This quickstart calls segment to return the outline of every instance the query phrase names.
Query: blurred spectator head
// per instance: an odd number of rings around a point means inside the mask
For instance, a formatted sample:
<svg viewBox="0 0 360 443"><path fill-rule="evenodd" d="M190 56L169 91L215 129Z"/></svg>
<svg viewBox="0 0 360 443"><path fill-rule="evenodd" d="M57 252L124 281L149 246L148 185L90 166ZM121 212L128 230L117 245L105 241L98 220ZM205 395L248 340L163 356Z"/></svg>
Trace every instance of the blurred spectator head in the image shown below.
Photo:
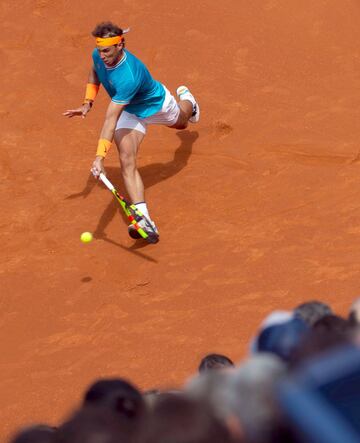
<svg viewBox="0 0 360 443"><path fill-rule="evenodd" d="M31 426L23 429L14 436L10 441L10 443L51 443L56 430L57 428L42 424L37 425Z"/></svg>
<svg viewBox="0 0 360 443"><path fill-rule="evenodd" d="M185 391L188 396L208 405L219 419L225 423L230 415L231 417L231 407L229 403L228 387L230 382L233 371L205 371L195 376L188 381L185 386Z"/></svg>
<svg viewBox="0 0 360 443"><path fill-rule="evenodd" d="M231 359L224 355L218 354L207 354L201 361L198 369L200 373L205 372L211 370L216 370L223 369L231 367L234 367L234 364Z"/></svg>
<svg viewBox="0 0 360 443"><path fill-rule="evenodd" d="M134 442L140 426L135 427L129 425L129 421L121 417L118 413L112 412L109 408L100 406L92 407L88 406L76 412L70 419L60 426L55 434L54 439L51 443L105 443Z"/></svg>
<svg viewBox="0 0 360 443"><path fill-rule="evenodd" d="M360 441L359 403L360 391L360 350L351 344L338 347L308 360L293 371L291 375L280 382L277 387L277 396L287 424L297 437L296 442L306 442L319 443L328 442L355 443ZM325 337L329 333L320 333ZM319 333L312 331L315 335Z"/></svg>
<svg viewBox="0 0 360 443"><path fill-rule="evenodd" d="M102 379L97 381L89 387L85 394L83 404L85 406L100 406L107 407L116 412L130 419L139 417L144 413L145 403L141 393L135 386L123 379Z"/></svg>
<svg viewBox="0 0 360 443"><path fill-rule="evenodd" d="M233 371L205 371L189 380L185 386L185 391L188 396L208 405L216 416L227 428L235 441L242 441L244 435L241 423L234 413L233 410L232 396L233 394L230 390Z"/></svg>
<svg viewBox="0 0 360 443"><path fill-rule="evenodd" d="M330 330L320 327L321 328L312 329L305 336L302 341L292 354L290 362L290 366L293 368L300 366L308 360L319 355L327 353L340 347L352 343L351 335L342 333L335 330Z"/></svg>
<svg viewBox="0 0 360 443"><path fill-rule="evenodd" d="M251 352L257 352L257 345L258 337L263 330L268 327L285 323L293 318L294 318L294 313L290 311L276 310L267 315L262 322L258 331L257 335L251 340L250 347Z"/></svg>
<svg viewBox="0 0 360 443"><path fill-rule="evenodd" d="M239 365L231 374L230 382L228 385L228 402L231 406L232 412L237 418L243 429L245 437L245 441L252 443L261 443L270 441L271 437L280 425L281 420L274 394L275 386L280 379L286 375L287 371L285 363L275 355L263 353L255 355L249 358Z"/></svg>
<svg viewBox="0 0 360 443"><path fill-rule="evenodd" d="M326 315L332 314L333 312L330 306L325 303L315 300L307 302L301 304L294 309L294 314L302 319L304 322L310 326L313 326L314 323Z"/></svg>
<svg viewBox="0 0 360 443"><path fill-rule="evenodd" d="M297 317L293 317L288 320L281 323L265 327L259 334L253 344L253 350L256 352L267 352L275 354L287 362L290 358L291 354L299 344L309 328L304 321Z"/></svg>
<svg viewBox="0 0 360 443"><path fill-rule="evenodd" d="M174 389L164 390L153 389L151 390L145 391L143 394L147 409L148 412L153 409L157 401L163 397L163 396L183 394L183 390Z"/></svg>
<svg viewBox="0 0 360 443"><path fill-rule="evenodd" d="M352 330L353 330L352 326L349 321L339 316L333 314L329 314L324 316L313 324L313 329L317 331L326 333L333 332L339 334L351 334Z"/></svg>
<svg viewBox="0 0 360 443"><path fill-rule="evenodd" d="M294 317L293 311L276 310L274 311L273 311L265 317L261 324L261 329L272 326L284 323L290 320Z"/></svg>
<svg viewBox="0 0 360 443"><path fill-rule="evenodd" d="M143 392L143 397L147 408L152 408L159 395L161 395L161 391L159 389L153 388L154 389L150 389Z"/></svg>
<svg viewBox="0 0 360 443"><path fill-rule="evenodd" d="M278 356L268 353L258 353L243 362L231 371L210 371L199 375L190 380L185 387L186 392L190 397L198 399L203 403L207 403L216 416L227 426L234 439L244 438L246 442L255 443L268 442L267 438L274 434L275 430L279 428L280 422L278 411L273 396L273 388L276 382L287 373L286 365Z"/></svg>
<svg viewBox="0 0 360 443"><path fill-rule="evenodd" d="M141 442L147 443L230 443L231 439L227 429L212 413L210 409L206 405L199 401L189 398L183 394L164 394L159 397L155 404L152 412L144 429L144 433Z"/></svg>
<svg viewBox="0 0 360 443"><path fill-rule="evenodd" d="M349 315L348 319L352 326L359 326L360 324L360 297L353 302L353 303L350 309Z"/></svg>

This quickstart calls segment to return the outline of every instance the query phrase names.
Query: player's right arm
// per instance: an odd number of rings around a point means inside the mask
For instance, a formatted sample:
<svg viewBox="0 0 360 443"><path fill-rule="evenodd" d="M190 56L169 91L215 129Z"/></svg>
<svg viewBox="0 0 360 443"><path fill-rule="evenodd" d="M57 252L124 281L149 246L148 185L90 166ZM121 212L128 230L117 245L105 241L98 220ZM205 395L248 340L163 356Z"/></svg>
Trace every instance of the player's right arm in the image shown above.
<svg viewBox="0 0 360 443"><path fill-rule="evenodd" d="M110 147L115 134L116 126L118 120L126 105L124 104L118 104L112 101L111 101L107 109L105 119L98 144L96 155L95 159L92 165L91 171L96 179L102 171L105 175L104 164L104 159Z"/></svg>
<svg viewBox="0 0 360 443"><path fill-rule="evenodd" d="M86 87L86 91L85 98L83 104L79 108L67 110L63 113L64 116L68 116L70 118L76 116L80 116L84 119L90 110L92 106L100 86L100 82L93 65L89 73L87 86Z"/></svg>

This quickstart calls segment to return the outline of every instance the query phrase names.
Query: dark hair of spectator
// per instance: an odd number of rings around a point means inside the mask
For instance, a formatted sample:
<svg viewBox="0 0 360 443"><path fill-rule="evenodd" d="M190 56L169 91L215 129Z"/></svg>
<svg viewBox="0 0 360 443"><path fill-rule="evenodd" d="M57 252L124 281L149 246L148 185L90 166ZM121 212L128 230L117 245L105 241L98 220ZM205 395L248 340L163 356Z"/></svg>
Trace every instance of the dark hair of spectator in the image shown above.
<svg viewBox="0 0 360 443"><path fill-rule="evenodd" d="M350 323L353 327L357 327L360 326L360 299L358 296L358 298L354 300L353 304L351 305L348 317L348 319Z"/></svg>
<svg viewBox="0 0 360 443"><path fill-rule="evenodd" d="M199 401L191 400L182 394L174 395L169 395L163 394L156 402L152 413L147 424L144 429L143 443L228 443L232 441L229 432L225 426L213 415L205 404Z"/></svg>
<svg viewBox="0 0 360 443"><path fill-rule="evenodd" d="M83 402L84 406L101 406L110 408L111 410L124 416L130 419L139 417L144 413L145 403L141 393L135 386L123 379L104 379L97 381L86 391Z"/></svg>
<svg viewBox="0 0 360 443"><path fill-rule="evenodd" d="M339 333L333 330L317 330L312 329L305 337L300 344L295 350L291 356L290 363L290 367L296 367L301 365L309 359L320 355L324 353L329 352L338 347L349 345L351 341L347 334Z"/></svg>
<svg viewBox="0 0 360 443"><path fill-rule="evenodd" d="M226 356L219 354L207 354L201 361L198 369L200 373L203 372L210 370L218 369L222 369L228 367L234 367L234 364L231 359Z"/></svg>
<svg viewBox="0 0 360 443"><path fill-rule="evenodd" d="M358 318L357 313L355 311L351 311L349 314L348 318L349 324L350 322L351 327L355 328L360 326L360 322Z"/></svg>
<svg viewBox="0 0 360 443"><path fill-rule="evenodd" d="M331 314L325 316L320 319L313 325L313 329L317 331L326 333L331 332L342 334L350 334L353 329L349 321L341 317L336 315Z"/></svg>
<svg viewBox="0 0 360 443"><path fill-rule="evenodd" d="M109 21L107 22L98 23L92 32L93 37L101 37L99 38L110 37L120 36L123 34L123 30L116 25Z"/></svg>
<svg viewBox="0 0 360 443"><path fill-rule="evenodd" d="M294 314L302 319L306 323L311 326L317 321L326 315L332 314L333 312L330 306L325 303L318 301L314 300L301 304L294 309Z"/></svg>
<svg viewBox="0 0 360 443"><path fill-rule="evenodd" d="M56 430L56 427L51 427L47 425L39 424L23 429L18 433L14 436L10 443L51 443Z"/></svg>
<svg viewBox="0 0 360 443"><path fill-rule="evenodd" d="M128 421L121 418L118 414L111 412L108 408L94 407L85 407L74 414L70 419L60 426L58 430L55 434L54 439L51 443L117 443L122 442L131 443L135 441L137 432L139 427L130 426Z"/></svg>

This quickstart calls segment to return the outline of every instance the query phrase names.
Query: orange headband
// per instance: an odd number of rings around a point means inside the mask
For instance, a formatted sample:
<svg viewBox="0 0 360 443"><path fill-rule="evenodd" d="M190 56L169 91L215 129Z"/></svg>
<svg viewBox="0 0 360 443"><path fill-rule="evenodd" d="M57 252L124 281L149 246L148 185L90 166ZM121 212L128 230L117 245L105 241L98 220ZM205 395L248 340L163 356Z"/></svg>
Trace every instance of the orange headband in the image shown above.
<svg viewBox="0 0 360 443"><path fill-rule="evenodd" d="M99 46L112 46L117 44L123 41L123 36L114 36L116 37L111 37L103 38L97 37L96 40L96 44Z"/></svg>

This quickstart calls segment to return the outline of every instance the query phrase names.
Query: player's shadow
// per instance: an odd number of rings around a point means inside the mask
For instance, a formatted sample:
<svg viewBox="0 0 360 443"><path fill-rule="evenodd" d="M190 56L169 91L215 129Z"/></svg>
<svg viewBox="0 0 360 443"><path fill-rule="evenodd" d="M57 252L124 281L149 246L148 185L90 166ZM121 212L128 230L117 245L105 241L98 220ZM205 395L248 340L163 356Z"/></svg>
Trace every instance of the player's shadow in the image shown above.
<svg viewBox="0 0 360 443"><path fill-rule="evenodd" d="M175 175L179 172L186 166L191 155L194 143L199 136L198 131L184 131L180 131L176 134L179 138L181 142L174 154L174 158L168 162L164 163L155 163L138 168L144 183L145 190ZM104 240L122 247L121 245L108 238L105 232L106 228L119 211L125 223L126 220L125 215L118 204L114 200L109 192L109 202L100 218L96 228L93 234L95 238ZM67 196L66 199L86 198L98 183L90 173L88 179L83 190L80 192ZM114 184L114 186L119 188L119 192L124 189L122 181L119 167L106 167L107 176ZM138 241L128 249L134 250L141 248L149 243Z"/></svg>

